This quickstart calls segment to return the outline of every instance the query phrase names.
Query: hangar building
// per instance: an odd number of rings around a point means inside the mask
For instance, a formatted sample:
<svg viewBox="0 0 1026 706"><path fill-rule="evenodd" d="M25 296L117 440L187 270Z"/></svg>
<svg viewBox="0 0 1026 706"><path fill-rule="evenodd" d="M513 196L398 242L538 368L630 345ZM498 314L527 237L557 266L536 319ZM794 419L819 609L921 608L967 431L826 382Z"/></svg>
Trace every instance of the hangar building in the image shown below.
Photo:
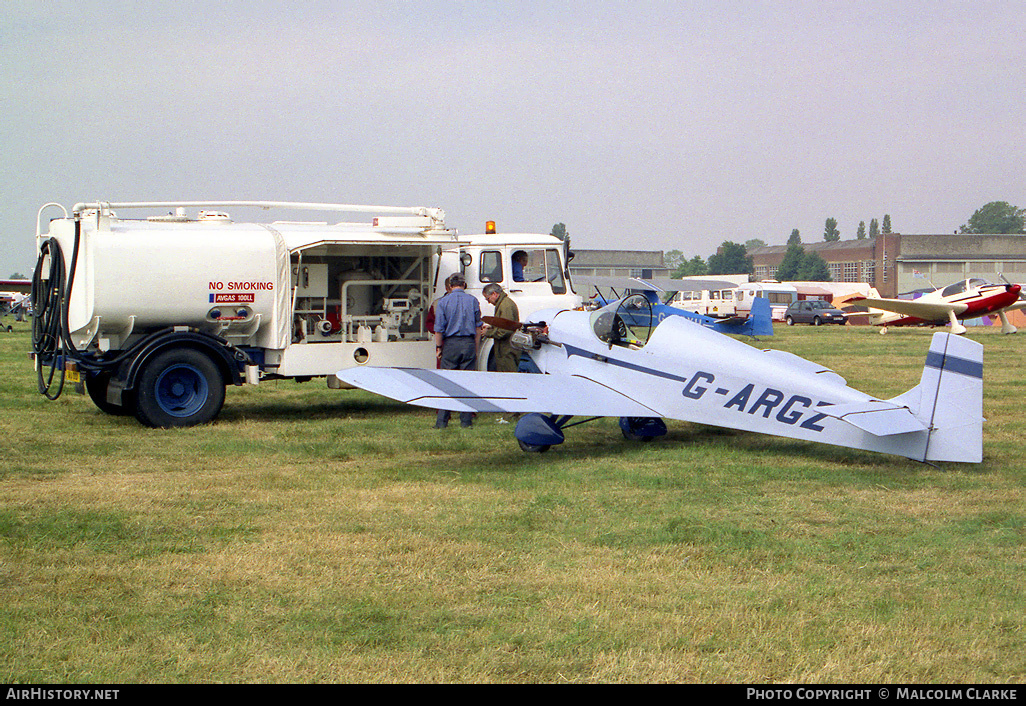
<svg viewBox="0 0 1026 706"><path fill-rule="evenodd" d="M970 277L978 277L999 283L1002 273L1010 282L1026 282L1026 235L957 234L935 235L909 235L893 233L860 240L803 243L806 252L816 252L826 261L835 282L866 282L876 288L883 297L895 297L902 293L945 286ZM754 280L773 279L787 249L786 245L757 247L750 252L755 266Z"/></svg>

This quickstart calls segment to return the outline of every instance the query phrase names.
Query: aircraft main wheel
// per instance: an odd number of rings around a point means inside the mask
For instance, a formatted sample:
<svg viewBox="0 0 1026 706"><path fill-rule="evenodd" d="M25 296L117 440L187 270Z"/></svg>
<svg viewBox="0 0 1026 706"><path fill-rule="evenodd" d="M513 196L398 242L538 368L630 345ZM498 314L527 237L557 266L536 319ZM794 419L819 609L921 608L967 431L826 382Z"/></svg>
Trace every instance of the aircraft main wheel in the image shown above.
<svg viewBox="0 0 1026 706"><path fill-rule="evenodd" d="M137 382L135 415L140 422L148 426L165 428L193 426L209 422L219 413L225 398L225 383L219 369L207 355L196 350L179 347L159 353L145 364Z"/></svg>
<svg viewBox="0 0 1026 706"><path fill-rule="evenodd" d="M115 416L123 416L133 414L135 410L129 405L117 405L107 401L107 392L111 377L110 373L94 373L83 376L85 389L93 403L104 413Z"/></svg>
<svg viewBox="0 0 1026 706"><path fill-rule="evenodd" d="M651 442L656 436L660 436L666 433L665 423L658 419L633 417L623 417L619 419L619 424L623 437L630 441Z"/></svg>
<svg viewBox="0 0 1026 706"><path fill-rule="evenodd" d="M791 316L787 316L785 320L786 324L786 325L791 326L795 325L794 324L793 318Z"/></svg>
<svg viewBox="0 0 1026 706"><path fill-rule="evenodd" d="M551 445L532 445L518 439L518 443L522 451L530 453L543 453L547 451L551 448Z"/></svg>

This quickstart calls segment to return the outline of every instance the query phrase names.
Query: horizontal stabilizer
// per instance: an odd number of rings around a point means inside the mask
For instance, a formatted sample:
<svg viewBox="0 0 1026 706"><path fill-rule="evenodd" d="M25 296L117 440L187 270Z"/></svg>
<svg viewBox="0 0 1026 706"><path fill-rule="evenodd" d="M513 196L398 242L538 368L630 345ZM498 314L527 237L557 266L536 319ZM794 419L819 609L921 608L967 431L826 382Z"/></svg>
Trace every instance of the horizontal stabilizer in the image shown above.
<svg viewBox="0 0 1026 706"><path fill-rule="evenodd" d="M877 436L885 436L926 430L927 426L913 415L909 408L878 400L871 400L867 402L818 407L817 411L834 418L839 419Z"/></svg>

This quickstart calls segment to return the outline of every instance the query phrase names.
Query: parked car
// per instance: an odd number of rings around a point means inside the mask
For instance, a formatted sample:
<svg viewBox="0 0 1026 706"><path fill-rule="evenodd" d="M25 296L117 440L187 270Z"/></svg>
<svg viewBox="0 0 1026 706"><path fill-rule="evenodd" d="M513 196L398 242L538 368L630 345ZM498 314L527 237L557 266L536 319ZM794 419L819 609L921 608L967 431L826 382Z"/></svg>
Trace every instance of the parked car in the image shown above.
<svg viewBox="0 0 1026 706"><path fill-rule="evenodd" d="M786 309L784 319L787 325L793 325L797 323L808 323L815 326L828 323L845 324L847 319L846 313L832 306L830 302L823 300L802 300L794 302Z"/></svg>

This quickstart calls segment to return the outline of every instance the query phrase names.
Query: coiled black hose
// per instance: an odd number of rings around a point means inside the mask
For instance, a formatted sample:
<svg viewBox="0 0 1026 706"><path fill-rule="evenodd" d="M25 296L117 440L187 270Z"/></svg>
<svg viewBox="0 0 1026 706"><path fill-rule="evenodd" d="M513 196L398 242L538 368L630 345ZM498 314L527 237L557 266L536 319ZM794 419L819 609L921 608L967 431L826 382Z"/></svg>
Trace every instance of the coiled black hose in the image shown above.
<svg viewBox="0 0 1026 706"><path fill-rule="evenodd" d="M42 242L32 280L31 297L33 307L32 330L32 343L36 361L38 391L52 401L62 394L65 378L63 364L68 352L74 350L67 336L68 305L78 256L82 222L76 217L75 224L75 239L69 280L66 276L65 263L62 249L57 239L49 238ZM43 268L48 261L49 265L44 276Z"/></svg>

